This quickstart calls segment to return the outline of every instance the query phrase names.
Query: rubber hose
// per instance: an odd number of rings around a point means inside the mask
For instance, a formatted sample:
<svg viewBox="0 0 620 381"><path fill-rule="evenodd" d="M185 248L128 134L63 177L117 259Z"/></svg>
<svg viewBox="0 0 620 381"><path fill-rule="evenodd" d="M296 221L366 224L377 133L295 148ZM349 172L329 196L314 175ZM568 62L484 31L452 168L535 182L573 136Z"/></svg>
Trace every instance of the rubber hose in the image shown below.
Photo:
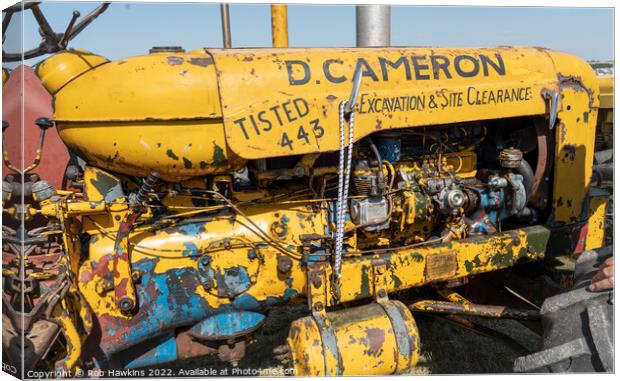
<svg viewBox="0 0 620 381"><path fill-rule="evenodd" d="M523 159L520 165L516 170L519 174L523 176L523 183L526 191L526 195L529 196L531 193L534 182L534 173L531 167L527 161Z"/></svg>

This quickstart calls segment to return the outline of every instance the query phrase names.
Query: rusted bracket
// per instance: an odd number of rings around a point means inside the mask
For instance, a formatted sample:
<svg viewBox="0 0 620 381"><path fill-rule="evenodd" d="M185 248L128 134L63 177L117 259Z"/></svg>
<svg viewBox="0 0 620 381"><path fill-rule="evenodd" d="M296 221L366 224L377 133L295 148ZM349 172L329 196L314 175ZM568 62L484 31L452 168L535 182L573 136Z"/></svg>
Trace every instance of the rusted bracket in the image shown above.
<svg viewBox="0 0 620 381"><path fill-rule="evenodd" d="M373 275L374 297L376 302L380 303L388 300L388 296L387 291L388 287L387 278L387 268L385 259L376 259L371 262L372 266Z"/></svg>
<svg viewBox="0 0 620 381"><path fill-rule="evenodd" d="M342 375L344 370L342 359L342 357L339 351L337 340L333 326L329 320L325 310L320 311L313 311L312 314L320 333L323 350L324 355L326 359L324 368L326 376ZM335 373L331 371L330 366L334 362L336 365Z"/></svg>
<svg viewBox="0 0 620 381"><path fill-rule="evenodd" d="M467 304L471 304L471 302L464 297L459 294L455 291L449 288L439 287L435 287L436 292L447 300L451 302L458 303L466 305Z"/></svg>
<svg viewBox="0 0 620 381"><path fill-rule="evenodd" d="M131 267L129 255L130 251L129 235L135 222L141 215L140 211L129 210L125 216L120 225L115 242L114 249L113 265L114 271L113 276L116 304L123 313L128 313L136 307L137 301L132 278L131 277Z"/></svg>
<svg viewBox="0 0 620 381"><path fill-rule="evenodd" d="M328 297L329 293L328 288L327 263L323 262L308 263L307 282L307 292L308 306L311 311L325 314L325 310L328 305Z"/></svg>

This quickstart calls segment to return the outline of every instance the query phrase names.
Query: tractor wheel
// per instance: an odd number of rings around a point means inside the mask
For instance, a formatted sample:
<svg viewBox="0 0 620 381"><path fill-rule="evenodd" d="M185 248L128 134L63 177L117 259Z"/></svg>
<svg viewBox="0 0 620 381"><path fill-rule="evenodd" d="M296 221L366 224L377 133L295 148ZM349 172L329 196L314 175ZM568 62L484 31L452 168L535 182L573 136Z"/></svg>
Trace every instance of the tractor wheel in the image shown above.
<svg viewBox="0 0 620 381"><path fill-rule="evenodd" d="M601 292L591 292L586 289L602 262L613 254L612 246L595 251L584 252L578 259L575 266L575 278L573 290L546 299L541 310L544 333L542 351L515 359L514 367L515 372L613 372L614 351L613 344L613 290Z"/></svg>

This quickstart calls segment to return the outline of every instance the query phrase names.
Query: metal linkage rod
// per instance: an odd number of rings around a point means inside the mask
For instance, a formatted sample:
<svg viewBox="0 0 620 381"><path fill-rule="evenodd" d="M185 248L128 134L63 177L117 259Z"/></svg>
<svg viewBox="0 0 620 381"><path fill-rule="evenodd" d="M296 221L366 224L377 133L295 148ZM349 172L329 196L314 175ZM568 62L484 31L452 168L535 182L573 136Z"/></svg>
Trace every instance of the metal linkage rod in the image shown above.
<svg viewBox="0 0 620 381"><path fill-rule="evenodd" d="M539 311L533 310L512 308L503 306L483 305L468 303L461 303L440 301L428 300L423 300L414 303L409 306L411 310L419 312L436 313L470 315L475 316L501 318L528 320L535 320L540 319L540 315Z"/></svg>

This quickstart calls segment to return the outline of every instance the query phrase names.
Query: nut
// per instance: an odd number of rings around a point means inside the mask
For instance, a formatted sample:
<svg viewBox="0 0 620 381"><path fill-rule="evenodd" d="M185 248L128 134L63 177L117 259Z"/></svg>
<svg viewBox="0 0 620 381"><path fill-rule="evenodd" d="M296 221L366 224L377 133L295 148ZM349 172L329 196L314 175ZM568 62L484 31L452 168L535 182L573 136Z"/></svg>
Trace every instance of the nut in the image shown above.
<svg viewBox="0 0 620 381"><path fill-rule="evenodd" d="M277 268L280 273L286 273L290 271L292 269L293 263L291 259L285 256L278 256L278 259Z"/></svg>

